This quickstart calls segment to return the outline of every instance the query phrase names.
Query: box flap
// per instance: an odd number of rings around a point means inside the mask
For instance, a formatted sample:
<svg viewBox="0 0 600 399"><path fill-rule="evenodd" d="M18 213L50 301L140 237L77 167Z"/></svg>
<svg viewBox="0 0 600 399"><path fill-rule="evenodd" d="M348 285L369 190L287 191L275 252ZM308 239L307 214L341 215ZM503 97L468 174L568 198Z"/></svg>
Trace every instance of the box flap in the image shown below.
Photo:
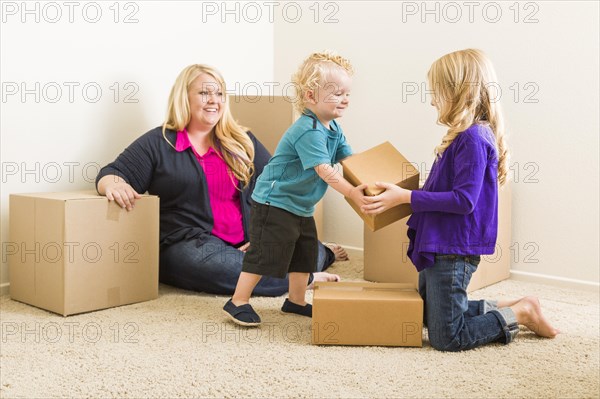
<svg viewBox="0 0 600 399"><path fill-rule="evenodd" d="M10 288L10 294L12 299L32 303L35 299L35 258L36 254L35 249L35 199L31 198L19 198L10 194L9 199L9 241L3 244L3 256L6 260L9 268ZM30 254L30 248L34 248L33 254Z"/></svg>
<svg viewBox="0 0 600 399"><path fill-rule="evenodd" d="M12 194L12 195L38 198L47 199L62 200L83 199L87 199L96 198L100 197L95 190L82 190L84 191L62 192L52 192L48 193L44 192L36 193L26 193Z"/></svg>
<svg viewBox="0 0 600 399"><path fill-rule="evenodd" d="M315 282L314 287L315 291L319 289L324 290L356 291L369 290L405 290L414 291L415 287L411 284L405 283L382 283L368 282L356 281L354 282Z"/></svg>
<svg viewBox="0 0 600 399"><path fill-rule="evenodd" d="M12 251L8 259L10 272L10 294L13 299L44 308L60 314L64 314L64 293L63 270L64 248L63 242L64 222L64 211L62 203L39 197L10 195L10 243L17 252Z"/></svg>
<svg viewBox="0 0 600 399"><path fill-rule="evenodd" d="M136 209L131 212L122 209L114 202L109 202L102 196L103 201L69 201L63 204L65 211L65 241L70 243L74 249L73 254L65 264L65 314L74 314L152 299L158 296L159 197L154 196L146 196L136 201Z"/></svg>
<svg viewBox="0 0 600 399"><path fill-rule="evenodd" d="M314 302L322 300L393 300L399 299L420 301L421 299L413 285L401 283L383 283L361 282L341 282L337 283L317 282L315 285L314 298Z"/></svg>
<svg viewBox="0 0 600 399"><path fill-rule="evenodd" d="M47 193L43 192L37 193L28 193L10 194L13 196L19 196L46 199L66 201L69 200L92 200L105 199L106 197L100 195L94 190L79 190L81 191L63 192L55 192ZM149 196L145 194L141 196Z"/></svg>

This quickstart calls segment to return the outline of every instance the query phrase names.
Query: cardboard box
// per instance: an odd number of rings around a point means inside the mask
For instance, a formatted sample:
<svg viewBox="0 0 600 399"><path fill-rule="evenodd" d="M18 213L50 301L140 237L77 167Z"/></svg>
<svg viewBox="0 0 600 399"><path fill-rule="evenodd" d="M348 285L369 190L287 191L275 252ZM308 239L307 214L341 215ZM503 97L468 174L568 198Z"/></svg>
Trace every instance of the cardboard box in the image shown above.
<svg viewBox="0 0 600 399"><path fill-rule="evenodd" d="M415 267L407 256L407 252L409 241L407 235L408 226L406 224L409 217L405 217L399 221L375 232L365 225L364 230L364 279L368 281L387 283L406 283L411 284L414 288L418 288L418 273Z"/></svg>
<svg viewBox="0 0 600 399"><path fill-rule="evenodd" d="M285 132L295 121L298 117L289 98L282 96L230 96L230 107L233 117L242 125L248 128L261 142L271 154L273 154L282 136ZM317 233L319 237L323 237L323 200L316 205L314 217L317 229Z"/></svg>
<svg viewBox="0 0 600 399"><path fill-rule="evenodd" d="M370 281L393 283L408 283L418 288L418 272L406 254L409 243L407 235L407 217L398 222L376 232L372 232L369 228L364 227L364 279ZM473 291L506 279L510 277L511 256L510 252L511 238L511 191L510 182L499 190L498 236L495 254L483 256L477 270L473 275L467 291Z"/></svg>
<svg viewBox="0 0 600 399"><path fill-rule="evenodd" d="M355 186L365 183L370 185L365 191L366 195L375 196L386 190L374 186L375 182L386 182L395 184L403 188L412 190L419 189L419 172L406 158L395 149L391 143L386 142L364 152L353 155L342 162L344 178ZM350 200L346 198L348 202L361 217L365 223L372 231L376 231L411 214L412 210L409 204L402 204L377 215L366 215Z"/></svg>
<svg viewBox="0 0 600 399"><path fill-rule="evenodd" d="M410 284L394 284L359 282L317 282L314 289L312 327L312 343L323 345L369 345L392 346L422 346L423 301L415 289Z"/></svg>
<svg viewBox="0 0 600 399"><path fill-rule="evenodd" d="M240 124L250 129L255 136L259 139L271 154L273 154L283 134L298 117L289 98L281 96L260 96L256 97L242 96L230 96L229 101L230 109L233 116Z"/></svg>
<svg viewBox="0 0 600 399"><path fill-rule="evenodd" d="M9 264L10 292L12 299L36 306L65 316L85 312L154 299L158 296L159 198L146 195L136 201L135 210L128 212L93 191L77 192L22 194L11 194L9 198L9 242L5 246L5 255Z"/></svg>

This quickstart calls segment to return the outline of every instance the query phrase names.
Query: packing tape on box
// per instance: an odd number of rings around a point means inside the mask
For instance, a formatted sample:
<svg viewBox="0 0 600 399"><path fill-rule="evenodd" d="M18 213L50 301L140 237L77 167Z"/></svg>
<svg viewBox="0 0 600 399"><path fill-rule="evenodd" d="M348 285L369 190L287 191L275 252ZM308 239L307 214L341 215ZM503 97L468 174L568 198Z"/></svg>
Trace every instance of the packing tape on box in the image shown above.
<svg viewBox="0 0 600 399"><path fill-rule="evenodd" d="M106 219L109 220L114 221L118 221L121 213L122 212L122 208L114 201L108 201L107 199L107 214Z"/></svg>
<svg viewBox="0 0 600 399"><path fill-rule="evenodd" d="M396 291L411 292L415 291L415 287L411 284L397 283L366 283L367 285L363 283L354 283L348 282L344 283L334 282L316 282L314 289L324 290L347 291L357 292L362 291Z"/></svg>
<svg viewBox="0 0 600 399"><path fill-rule="evenodd" d="M399 287L395 288L391 287L315 287L315 289L337 291L359 292L364 291L374 291L401 292L414 292L416 289L413 287Z"/></svg>

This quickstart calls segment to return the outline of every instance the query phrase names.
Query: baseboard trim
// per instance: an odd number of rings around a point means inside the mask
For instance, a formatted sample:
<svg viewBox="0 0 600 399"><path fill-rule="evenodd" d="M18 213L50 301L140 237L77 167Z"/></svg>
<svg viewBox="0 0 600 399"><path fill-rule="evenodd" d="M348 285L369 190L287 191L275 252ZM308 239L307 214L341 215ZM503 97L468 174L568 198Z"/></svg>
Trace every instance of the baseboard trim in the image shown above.
<svg viewBox="0 0 600 399"><path fill-rule="evenodd" d="M345 245L341 245L347 252L349 257L351 258L358 257L363 257L364 253L364 249L359 247L349 246Z"/></svg>
<svg viewBox="0 0 600 399"><path fill-rule="evenodd" d="M543 284L551 285L559 287L570 288L591 291L598 291L600 288L600 283L554 276L544 274L527 272L510 269L511 279L521 281ZM340 244L346 249L350 257L357 256L362 257L364 254L364 248Z"/></svg>
<svg viewBox="0 0 600 399"><path fill-rule="evenodd" d="M577 289L597 292L600 288L600 283L562 277L553 276L544 274L521 271L511 269L511 279L515 280L552 285L560 287Z"/></svg>
<svg viewBox="0 0 600 399"><path fill-rule="evenodd" d="M10 283L2 283L4 284L0 284L0 296L4 295L8 295L9 293L9 289Z"/></svg>
<svg viewBox="0 0 600 399"><path fill-rule="evenodd" d="M511 269L511 279L521 281L552 285L567 288L584 289L590 291L598 291L600 288L600 283L562 277L559 277L536 273L520 271ZM359 247L350 246L346 245L342 245L348 253L349 257L362 257L364 254L364 249ZM0 284L0 295L8 295L9 291L10 283Z"/></svg>

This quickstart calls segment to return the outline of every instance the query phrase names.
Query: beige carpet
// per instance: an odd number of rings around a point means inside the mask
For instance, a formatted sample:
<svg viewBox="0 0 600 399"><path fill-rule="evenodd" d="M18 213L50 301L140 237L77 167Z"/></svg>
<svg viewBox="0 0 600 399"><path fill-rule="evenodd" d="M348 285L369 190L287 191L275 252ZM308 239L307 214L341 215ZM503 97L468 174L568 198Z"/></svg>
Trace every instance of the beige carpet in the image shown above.
<svg viewBox="0 0 600 399"><path fill-rule="evenodd" d="M220 310L227 298L193 293L161 285L159 298L153 301L65 318L11 300L6 296L1 298L0 397L299 397L458 398L599 398L599 293L581 292L515 281L506 281L474 293L473 297L518 297L528 293L539 296L547 316L564 332L553 340L539 339L524 330L513 344L506 346L496 344L463 353L443 353L433 350L425 340L423 348L343 347L317 347L310 344L310 321L299 316L283 315L278 311L284 298L256 298L253 303L266 323L260 329L248 330L235 327L224 319ZM357 259L336 264L333 270L348 280L361 279L362 259Z"/></svg>

